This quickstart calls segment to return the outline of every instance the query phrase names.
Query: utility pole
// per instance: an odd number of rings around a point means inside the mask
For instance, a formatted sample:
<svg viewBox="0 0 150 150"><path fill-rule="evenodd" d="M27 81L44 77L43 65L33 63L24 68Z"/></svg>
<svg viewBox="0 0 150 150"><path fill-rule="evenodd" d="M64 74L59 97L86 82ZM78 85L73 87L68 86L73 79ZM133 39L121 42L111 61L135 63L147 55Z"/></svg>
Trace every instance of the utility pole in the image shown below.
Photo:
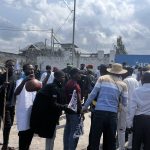
<svg viewBox="0 0 150 150"><path fill-rule="evenodd" d="M75 48L74 44L75 38L75 26L76 12L76 0L74 0L74 8L73 12L74 10L73 17L73 31L72 44L72 66L73 64L74 56Z"/></svg>
<svg viewBox="0 0 150 150"><path fill-rule="evenodd" d="M47 42L46 44L47 40L45 37L45 49L46 51Z"/></svg>
<svg viewBox="0 0 150 150"><path fill-rule="evenodd" d="M51 49L53 53L53 29L51 29Z"/></svg>

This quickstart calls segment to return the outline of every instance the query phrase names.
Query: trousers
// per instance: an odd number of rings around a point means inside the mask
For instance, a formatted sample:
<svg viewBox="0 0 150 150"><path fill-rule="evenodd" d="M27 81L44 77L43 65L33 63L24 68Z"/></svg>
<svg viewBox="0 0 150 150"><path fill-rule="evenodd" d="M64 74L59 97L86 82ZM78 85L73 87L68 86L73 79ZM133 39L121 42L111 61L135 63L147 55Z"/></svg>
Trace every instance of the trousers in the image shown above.
<svg viewBox="0 0 150 150"><path fill-rule="evenodd" d="M33 137L34 133L31 129L30 129L23 131L19 131L18 135L19 137L19 150L29 150L30 145Z"/></svg>
<svg viewBox="0 0 150 150"><path fill-rule="evenodd" d="M145 150L149 150L150 148L150 115L138 115L134 117L133 124L133 135L132 146L132 150L140 150L142 143L144 147L143 149Z"/></svg>

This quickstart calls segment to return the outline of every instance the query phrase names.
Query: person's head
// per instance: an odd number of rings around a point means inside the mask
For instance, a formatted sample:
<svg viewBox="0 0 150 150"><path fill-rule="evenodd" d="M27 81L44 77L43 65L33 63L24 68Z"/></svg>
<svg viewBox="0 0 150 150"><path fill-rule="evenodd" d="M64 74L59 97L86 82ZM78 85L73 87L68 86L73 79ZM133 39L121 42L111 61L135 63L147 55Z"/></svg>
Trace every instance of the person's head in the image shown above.
<svg viewBox="0 0 150 150"><path fill-rule="evenodd" d="M80 70L76 68L72 68L70 71L70 75L72 79L77 81L80 80L81 76Z"/></svg>
<svg viewBox="0 0 150 150"><path fill-rule="evenodd" d="M46 66L46 70L49 74L51 71L51 66L49 65Z"/></svg>
<svg viewBox="0 0 150 150"><path fill-rule="evenodd" d="M73 66L69 63L67 63L67 70L70 71Z"/></svg>
<svg viewBox="0 0 150 150"><path fill-rule="evenodd" d="M101 65L99 66L97 66L97 70L100 70Z"/></svg>
<svg viewBox="0 0 150 150"><path fill-rule="evenodd" d="M33 65L29 64L25 64L24 66L23 64L23 70L26 76L33 74L34 74L34 69Z"/></svg>
<svg viewBox="0 0 150 150"><path fill-rule="evenodd" d="M55 72L54 71L54 76L55 80L60 81L58 82L64 83L65 79L65 73L63 71L59 71L59 70Z"/></svg>
<svg viewBox="0 0 150 150"><path fill-rule="evenodd" d="M108 73L107 70L107 66L103 64L101 64L100 67L100 72L101 76L104 75L106 75Z"/></svg>
<svg viewBox="0 0 150 150"><path fill-rule="evenodd" d="M122 63L123 68L125 68L127 65L127 63L125 62Z"/></svg>
<svg viewBox="0 0 150 150"><path fill-rule="evenodd" d="M53 67L53 72L56 72L60 70L56 67Z"/></svg>
<svg viewBox="0 0 150 150"><path fill-rule="evenodd" d="M93 65L88 65L86 66L87 72L87 74L92 74L93 72Z"/></svg>
<svg viewBox="0 0 150 150"><path fill-rule="evenodd" d="M34 69L35 67L35 70L38 70L38 65L35 65Z"/></svg>
<svg viewBox="0 0 150 150"><path fill-rule="evenodd" d="M5 62L5 66L8 70L9 75L10 74L13 74L14 70L14 66L15 64L14 60L10 60L12 59L8 60Z"/></svg>
<svg viewBox="0 0 150 150"><path fill-rule="evenodd" d="M86 69L85 68L85 64L80 64L80 70Z"/></svg>
<svg viewBox="0 0 150 150"><path fill-rule="evenodd" d="M149 71L150 71L150 65L148 65L142 68L142 74L144 74L144 72Z"/></svg>
<svg viewBox="0 0 150 150"><path fill-rule="evenodd" d="M142 76L141 80L142 84L146 83L150 83L150 71L148 71L144 72L144 74Z"/></svg>
<svg viewBox="0 0 150 150"><path fill-rule="evenodd" d="M123 69L122 65L118 63L114 63L114 65L113 63L111 68L107 68L107 71L111 74L117 76L121 76L127 72L127 70Z"/></svg>
<svg viewBox="0 0 150 150"><path fill-rule="evenodd" d="M127 67L125 68L127 71L126 75L128 76L132 76L134 69L131 67Z"/></svg>

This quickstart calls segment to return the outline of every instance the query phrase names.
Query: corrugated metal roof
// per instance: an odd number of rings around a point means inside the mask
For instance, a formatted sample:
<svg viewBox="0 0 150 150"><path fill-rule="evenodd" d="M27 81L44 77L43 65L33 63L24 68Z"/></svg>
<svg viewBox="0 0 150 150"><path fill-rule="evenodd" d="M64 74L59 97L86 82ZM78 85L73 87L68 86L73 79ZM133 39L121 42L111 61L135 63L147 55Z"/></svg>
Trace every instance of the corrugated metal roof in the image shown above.
<svg viewBox="0 0 150 150"><path fill-rule="evenodd" d="M150 55L116 55L115 60L115 62L120 63L126 62L128 65L133 65L131 66L139 65L144 66L148 64L150 64Z"/></svg>

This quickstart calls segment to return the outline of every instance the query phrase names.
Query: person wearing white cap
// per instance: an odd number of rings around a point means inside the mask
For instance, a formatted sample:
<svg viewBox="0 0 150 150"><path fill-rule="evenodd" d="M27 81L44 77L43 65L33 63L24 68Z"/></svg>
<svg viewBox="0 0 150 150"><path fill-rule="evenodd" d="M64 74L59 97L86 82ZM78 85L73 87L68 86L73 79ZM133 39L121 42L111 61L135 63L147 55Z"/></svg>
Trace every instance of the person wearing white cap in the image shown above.
<svg viewBox="0 0 150 150"><path fill-rule="evenodd" d="M120 98L123 106L126 107L127 103L127 94L128 96L127 88L126 84L121 80L120 76L128 71L124 69L123 69L121 64L115 63L112 66L112 68L108 68L107 70L109 74L107 75L101 76L98 80L83 107L82 108L83 113L88 107L96 96L97 96L97 101L94 112L93 113L91 136L91 145L90 149L93 150L99 150L100 140L102 134L103 132L103 150L116 150L116 139L117 119L117 115Z"/></svg>

